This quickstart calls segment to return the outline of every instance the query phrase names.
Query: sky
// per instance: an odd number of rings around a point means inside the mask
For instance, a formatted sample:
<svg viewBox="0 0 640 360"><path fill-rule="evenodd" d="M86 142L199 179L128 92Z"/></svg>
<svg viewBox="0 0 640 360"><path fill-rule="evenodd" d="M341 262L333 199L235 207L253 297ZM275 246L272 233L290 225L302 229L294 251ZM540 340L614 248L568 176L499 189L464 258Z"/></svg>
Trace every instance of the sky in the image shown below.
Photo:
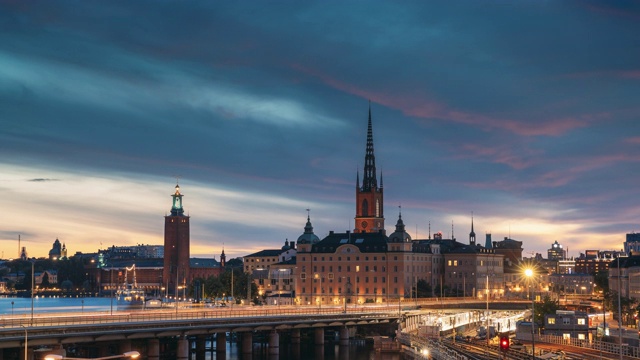
<svg viewBox="0 0 640 360"><path fill-rule="evenodd" d="M303 233L308 211L316 234L321 238L331 231L342 232L354 228L356 175L364 166L368 112L371 107L377 170L384 176L384 212L388 234L393 232L399 211L411 237L424 238L435 231L467 243L472 219L480 245L488 232L495 241L508 237L523 242L523 256L546 252L556 240L574 257L588 249L621 250L627 233L640 231L640 156L640 1L155 1L48 1L0 0L0 189L1 193L0 248L2 259L18 256L18 236L30 257L46 256L56 238L66 244L69 253L92 252L114 245L163 244L164 216L170 211L173 188L179 182L186 212L191 216L191 256L218 258L223 247L228 259L282 246Z"/></svg>

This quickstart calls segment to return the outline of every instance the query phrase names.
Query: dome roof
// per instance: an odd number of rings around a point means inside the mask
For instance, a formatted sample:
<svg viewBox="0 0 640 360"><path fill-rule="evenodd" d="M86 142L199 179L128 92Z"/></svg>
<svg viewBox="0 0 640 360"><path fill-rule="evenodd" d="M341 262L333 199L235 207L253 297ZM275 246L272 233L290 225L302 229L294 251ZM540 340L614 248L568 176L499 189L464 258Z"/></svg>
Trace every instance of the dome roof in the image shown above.
<svg viewBox="0 0 640 360"><path fill-rule="evenodd" d="M405 226L403 222L401 217L401 213L400 212L398 220L396 224L396 231L389 236L389 242L392 243L410 242L411 238L409 234L405 231Z"/></svg>
<svg viewBox="0 0 640 360"><path fill-rule="evenodd" d="M313 227L310 221L310 217L308 215L306 226L305 224L304 233L300 236L299 236L297 240L297 244L314 244L320 241L319 237L315 235L313 231Z"/></svg>

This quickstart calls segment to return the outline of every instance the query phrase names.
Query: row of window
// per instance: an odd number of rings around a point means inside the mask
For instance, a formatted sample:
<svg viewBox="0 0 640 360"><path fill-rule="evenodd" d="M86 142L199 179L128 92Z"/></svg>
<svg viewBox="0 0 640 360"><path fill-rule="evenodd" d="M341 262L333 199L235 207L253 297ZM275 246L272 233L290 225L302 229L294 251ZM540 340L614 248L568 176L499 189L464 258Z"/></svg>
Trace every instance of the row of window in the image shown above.
<svg viewBox="0 0 640 360"><path fill-rule="evenodd" d="M265 258L267 259L263 259L262 262L276 262L279 260L276 258ZM259 258L249 258L248 257L247 262L261 262L261 259Z"/></svg>
<svg viewBox="0 0 640 360"><path fill-rule="evenodd" d="M364 295L362 296L371 295L386 295L386 288L379 289L374 287L372 293L369 292L370 288L364 288L364 293L360 293L358 288L355 292L346 291L346 295ZM334 288L330 287L326 289L325 288L321 288L319 293L317 287L313 287L313 294L334 294ZM343 292L342 288L338 287L337 290L337 294L342 294ZM398 288L393 288L393 293L398 295ZM306 288L302 287L302 294L306 294Z"/></svg>
<svg viewBox="0 0 640 360"><path fill-rule="evenodd" d="M477 260L476 262L476 266L499 266L500 262L499 261L491 260L492 261ZM459 261L457 260L448 260L447 265L450 266L458 266ZM474 265L471 263L474 261L465 260L464 262L464 266ZM461 267L462 265L462 261L460 261Z"/></svg>
<svg viewBox="0 0 640 360"><path fill-rule="evenodd" d="M378 272L378 266L373 266L371 267L367 265L364 268L364 272ZM318 268L323 274L325 271L325 266L313 266L313 270L314 274L318 273ZM354 266L355 272L361 272L361 266L359 265ZM337 268L337 272L342 272L343 268L340 264ZM346 272L351 272L351 266L347 264L346 268ZM380 268L382 272L386 272L386 266L381 266ZM328 266L328 270L330 273L334 271L332 266ZM306 267L304 264L302 267L302 272L306 272ZM398 272L398 267L394 265L394 272ZM319 276L315 275L313 276Z"/></svg>
<svg viewBox="0 0 640 360"><path fill-rule="evenodd" d="M567 317L563 317L562 320L562 325L571 325L571 318ZM579 325L586 325L586 319L584 318L576 318L576 324ZM548 324L552 325L556 324L556 318L550 317L546 320L548 320Z"/></svg>
<svg viewBox="0 0 640 360"><path fill-rule="evenodd" d="M369 262L370 258L370 257L365 255L364 260ZM333 261L333 256L329 256L327 261ZM360 256L356 256L354 261L360 261ZM373 261L377 261L378 257L376 256L372 256ZM318 261L318 257L314 255L313 260L314 261ZM325 261L325 256L321 256L320 258L321 260L319 261ZM342 261L342 257L338 255L337 260L338 261ZM351 257L347 255L346 260L347 261L351 261ZM382 255L381 260L381 261L385 261L387 257L383 256ZM301 259L302 261L306 261L306 257L302 256ZM393 260L397 260L397 256L395 256Z"/></svg>
<svg viewBox="0 0 640 360"><path fill-rule="evenodd" d="M368 276L355 276L355 282L359 284L363 278L365 283L369 283L370 279L373 283L377 283L379 278L381 283L386 283L388 277L382 276L379 277L375 276L370 277ZM312 278L315 284L319 279L322 284L325 280L329 280L331 283L335 278L333 273L329 273L327 277L320 277L315 274L316 276ZM306 272L302 272L299 277L303 280L303 284L307 278ZM337 277L337 282L341 284L343 278L351 279L351 277ZM398 277L394 276L392 280L396 284L398 281Z"/></svg>

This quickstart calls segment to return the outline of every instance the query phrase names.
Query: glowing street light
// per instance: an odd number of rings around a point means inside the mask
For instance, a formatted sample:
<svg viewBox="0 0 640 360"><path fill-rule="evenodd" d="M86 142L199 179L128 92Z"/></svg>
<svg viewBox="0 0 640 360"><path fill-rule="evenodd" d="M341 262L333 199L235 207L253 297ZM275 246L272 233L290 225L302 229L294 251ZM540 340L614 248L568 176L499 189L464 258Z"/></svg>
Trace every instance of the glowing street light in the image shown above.
<svg viewBox="0 0 640 360"><path fill-rule="evenodd" d="M137 359L141 354L137 351L130 351L119 355L95 358L91 359L83 358L75 358L54 354L50 354L45 356L44 360L96 360L119 359L124 358Z"/></svg>

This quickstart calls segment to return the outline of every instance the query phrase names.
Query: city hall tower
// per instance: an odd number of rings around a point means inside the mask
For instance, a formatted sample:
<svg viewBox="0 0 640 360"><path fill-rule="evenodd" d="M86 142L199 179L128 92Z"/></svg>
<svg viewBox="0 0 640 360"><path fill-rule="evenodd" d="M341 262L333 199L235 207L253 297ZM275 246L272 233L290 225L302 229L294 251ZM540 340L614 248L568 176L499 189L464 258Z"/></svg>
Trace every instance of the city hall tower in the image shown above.
<svg viewBox="0 0 640 360"><path fill-rule="evenodd" d="M173 203L170 214L165 216L164 245L164 253L163 286L167 287L167 293L175 295L179 294L178 287L182 287L189 281L190 259L190 229L189 216L185 216L182 201L183 196L180 192L180 186L176 185L174 194L172 195Z"/></svg>

